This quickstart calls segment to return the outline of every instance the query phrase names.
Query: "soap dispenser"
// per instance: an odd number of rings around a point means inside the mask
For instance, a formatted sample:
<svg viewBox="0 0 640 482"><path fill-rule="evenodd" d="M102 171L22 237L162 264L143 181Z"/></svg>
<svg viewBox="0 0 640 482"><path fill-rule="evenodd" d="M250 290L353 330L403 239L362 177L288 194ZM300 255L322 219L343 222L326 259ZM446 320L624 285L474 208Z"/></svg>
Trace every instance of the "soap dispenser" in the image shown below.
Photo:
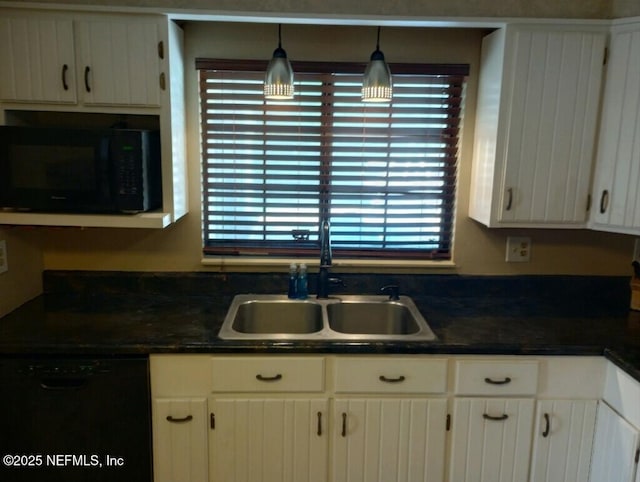
<svg viewBox="0 0 640 482"><path fill-rule="evenodd" d="M297 287L298 281L297 266L294 262L290 264L289 273L288 296L288 298L293 299L297 298Z"/></svg>
<svg viewBox="0 0 640 482"><path fill-rule="evenodd" d="M297 299L306 299L308 296L308 287L307 268L306 264L302 263L300 267L297 280Z"/></svg>

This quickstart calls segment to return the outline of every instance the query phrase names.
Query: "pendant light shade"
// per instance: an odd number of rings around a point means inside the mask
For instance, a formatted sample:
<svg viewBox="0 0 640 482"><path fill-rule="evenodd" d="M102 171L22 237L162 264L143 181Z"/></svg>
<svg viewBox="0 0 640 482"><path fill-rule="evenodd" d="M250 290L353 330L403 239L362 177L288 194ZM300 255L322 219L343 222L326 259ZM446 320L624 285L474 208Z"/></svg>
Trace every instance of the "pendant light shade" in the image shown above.
<svg viewBox="0 0 640 482"><path fill-rule="evenodd" d="M370 61L365 70L362 89L362 102L391 102L393 90L391 72L385 60L384 55L379 48L380 30L378 26L376 50L371 55Z"/></svg>
<svg viewBox="0 0 640 482"><path fill-rule="evenodd" d="M281 46L281 24L278 27L278 46L274 51L273 56L268 65L265 77L264 88L264 95L266 99L285 100L294 98L294 87L293 83L294 77L292 68L285 51Z"/></svg>

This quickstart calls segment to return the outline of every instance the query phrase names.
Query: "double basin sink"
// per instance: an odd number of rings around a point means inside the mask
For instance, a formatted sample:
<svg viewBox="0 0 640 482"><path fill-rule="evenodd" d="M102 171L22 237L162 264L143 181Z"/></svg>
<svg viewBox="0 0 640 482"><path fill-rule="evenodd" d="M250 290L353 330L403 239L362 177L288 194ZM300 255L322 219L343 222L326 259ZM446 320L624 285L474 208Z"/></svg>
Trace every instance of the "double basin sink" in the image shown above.
<svg viewBox="0 0 640 482"><path fill-rule="evenodd" d="M248 340L340 340L421 341L436 340L435 335L411 299L401 295L398 300L392 300L385 296L344 295L327 299L310 298L305 300L292 300L283 295L244 294L235 296L219 333L221 339Z"/></svg>

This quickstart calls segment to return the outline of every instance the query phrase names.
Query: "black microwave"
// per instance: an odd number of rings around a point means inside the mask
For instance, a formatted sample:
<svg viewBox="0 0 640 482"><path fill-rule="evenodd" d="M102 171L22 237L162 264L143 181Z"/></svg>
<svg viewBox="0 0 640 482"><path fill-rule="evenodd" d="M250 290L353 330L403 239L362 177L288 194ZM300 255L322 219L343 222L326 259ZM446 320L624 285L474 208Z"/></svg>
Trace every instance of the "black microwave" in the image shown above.
<svg viewBox="0 0 640 482"><path fill-rule="evenodd" d="M0 208L49 212L93 213L136 213L160 208L162 203L160 141L159 132L151 130L5 126L0 126Z"/></svg>

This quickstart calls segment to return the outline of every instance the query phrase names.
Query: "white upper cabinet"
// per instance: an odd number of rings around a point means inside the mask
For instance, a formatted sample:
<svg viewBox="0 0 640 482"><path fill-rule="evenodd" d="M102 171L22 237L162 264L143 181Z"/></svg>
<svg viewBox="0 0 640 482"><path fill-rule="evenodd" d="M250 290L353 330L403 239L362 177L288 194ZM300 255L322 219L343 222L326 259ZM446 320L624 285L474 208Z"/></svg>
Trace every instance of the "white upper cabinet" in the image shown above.
<svg viewBox="0 0 640 482"><path fill-rule="evenodd" d="M165 54L160 32L162 17L150 16L90 15L76 14L64 17L54 14L16 12L8 14L0 20L0 61L3 69L0 75L0 98L4 101L47 103L82 103L87 105L142 106L158 107L160 103L162 75L161 60Z"/></svg>
<svg viewBox="0 0 640 482"><path fill-rule="evenodd" d="M152 20L132 16L127 18L88 19L77 22L77 33L82 99L85 104L143 106L160 106L160 81L161 69L160 62L164 47L161 43L158 23Z"/></svg>
<svg viewBox="0 0 640 482"><path fill-rule="evenodd" d="M14 101L73 103L77 101L76 90L75 57L73 30L73 22L69 19L19 15L0 18L0 92L0 99Z"/></svg>
<svg viewBox="0 0 640 482"><path fill-rule="evenodd" d="M134 214L108 214L42 213L0 210L0 224L137 228L164 228L184 216L188 211L186 168L186 134L183 35L182 29L165 15L143 14L117 14L0 8L0 123L23 125L56 125L57 115L64 115L70 125L83 127L85 123L111 125L111 120L130 115L136 127L159 129L161 141L162 207L158 210Z"/></svg>
<svg viewBox="0 0 640 482"><path fill-rule="evenodd" d="M613 27L605 88L593 193L594 199L590 226L592 229L640 235L640 135L640 23Z"/></svg>
<svg viewBox="0 0 640 482"><path fill-rule="evenodd" d="M587 219L591 178L606 38L606 31L600 28L575 25L557 26L511 25L487 35L483 42L476 116L472 179L469 213L470 217L490 227L545 227L554 228L585 227Z"/></svg>

